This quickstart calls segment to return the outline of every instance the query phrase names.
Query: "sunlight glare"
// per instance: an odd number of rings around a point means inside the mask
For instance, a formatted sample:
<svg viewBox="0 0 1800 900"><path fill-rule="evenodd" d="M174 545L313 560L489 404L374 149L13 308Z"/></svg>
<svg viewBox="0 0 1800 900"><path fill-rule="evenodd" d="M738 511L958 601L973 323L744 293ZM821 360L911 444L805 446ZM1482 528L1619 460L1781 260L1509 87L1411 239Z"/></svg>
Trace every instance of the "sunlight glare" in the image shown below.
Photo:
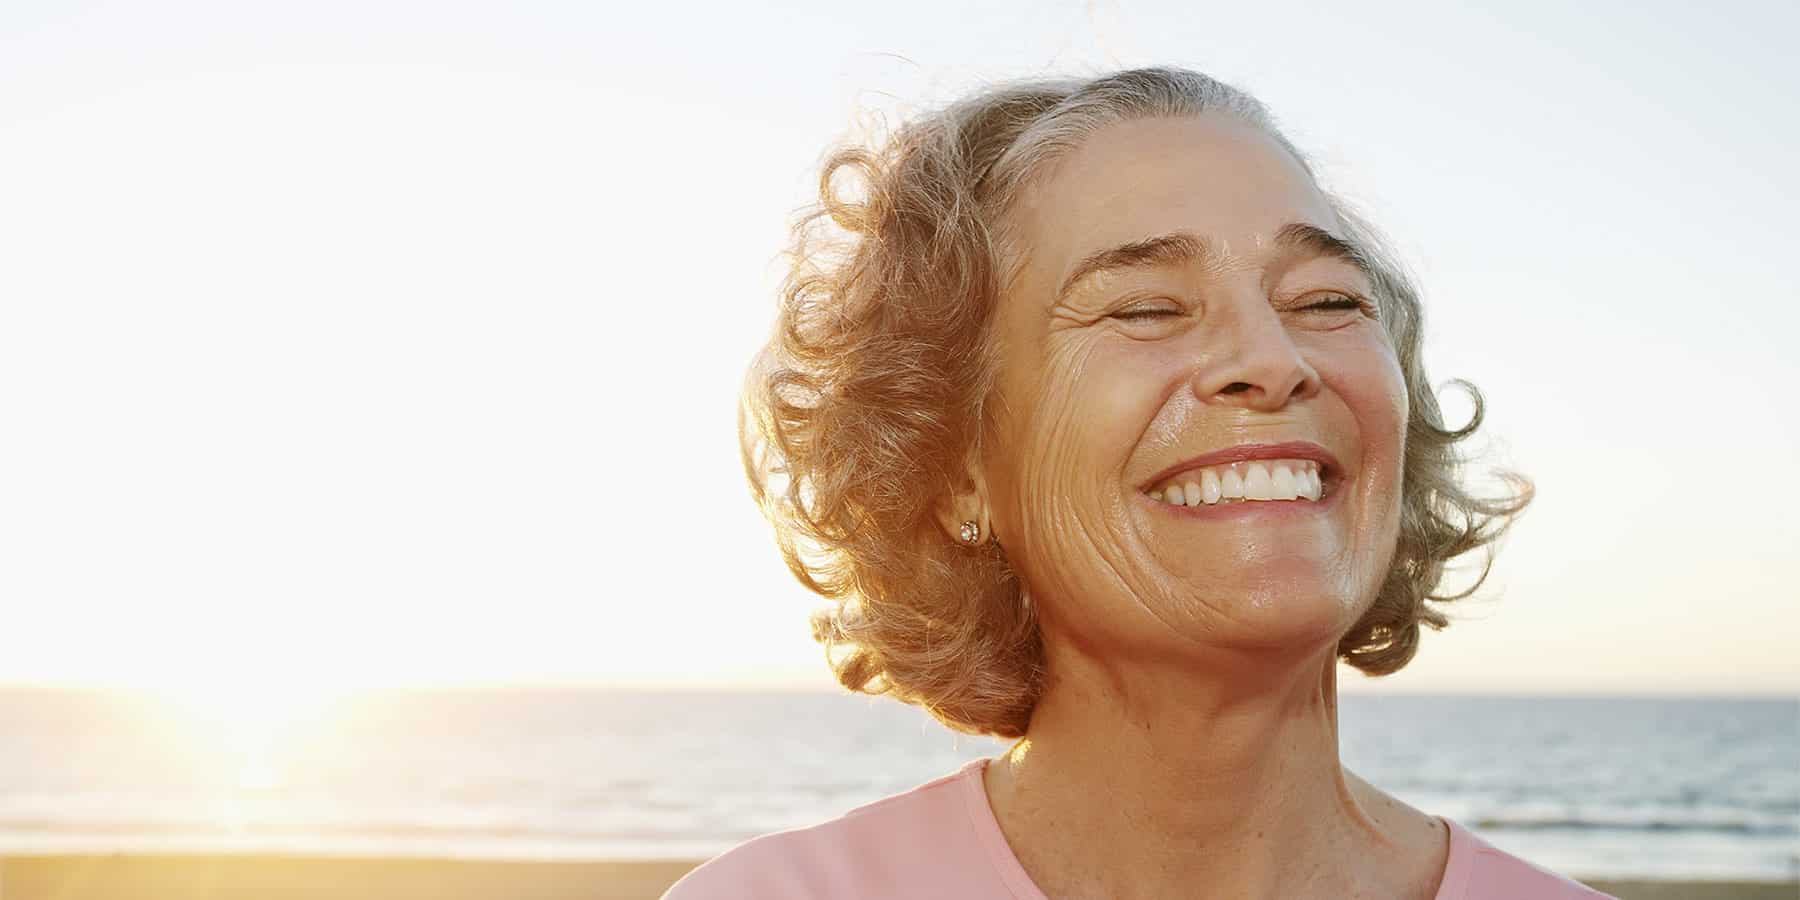
<svg viewBox="0 0 1800 900"><path fill-rule="evenodd" d="M268 670L219 678L166 679L146 689L151 698L172 720L171 724L187 742L223 751L235 775L232 784L240 790L268 790L282 785L280 757L300 734L317 726L353 689L350 684L321 678L315 672Z"/></svg>

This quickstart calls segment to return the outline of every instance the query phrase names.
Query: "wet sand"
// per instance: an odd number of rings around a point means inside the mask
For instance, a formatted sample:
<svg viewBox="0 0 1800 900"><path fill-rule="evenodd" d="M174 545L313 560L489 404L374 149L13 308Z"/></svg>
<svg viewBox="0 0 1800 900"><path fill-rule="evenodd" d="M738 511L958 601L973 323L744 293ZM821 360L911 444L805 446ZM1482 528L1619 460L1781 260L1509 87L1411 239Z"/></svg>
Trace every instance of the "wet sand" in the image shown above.
<svg viewBox="0 0 1800 900"><path fill-rule="evenodd" d="M0 861L0 900L290 900L427 900L654 900L695 862L506 862L231 855L45 855L8 857ZM1800 883L1582 881L1624 900L1793 900L1800 897Z"/></svg>

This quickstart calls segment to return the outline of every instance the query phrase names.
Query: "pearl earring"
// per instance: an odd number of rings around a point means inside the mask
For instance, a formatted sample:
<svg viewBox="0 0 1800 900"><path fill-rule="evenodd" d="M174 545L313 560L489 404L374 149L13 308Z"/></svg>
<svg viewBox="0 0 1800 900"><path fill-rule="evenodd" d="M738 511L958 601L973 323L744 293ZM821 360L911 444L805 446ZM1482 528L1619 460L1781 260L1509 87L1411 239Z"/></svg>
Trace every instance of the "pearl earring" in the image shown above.
<svg viewBox="0 0 1800 900"><path fill-rule="evenodd" d="M972 545L977 543L980 537L980 527L975 521L971 520L962 523L959 536L964 543Z"/></svg>

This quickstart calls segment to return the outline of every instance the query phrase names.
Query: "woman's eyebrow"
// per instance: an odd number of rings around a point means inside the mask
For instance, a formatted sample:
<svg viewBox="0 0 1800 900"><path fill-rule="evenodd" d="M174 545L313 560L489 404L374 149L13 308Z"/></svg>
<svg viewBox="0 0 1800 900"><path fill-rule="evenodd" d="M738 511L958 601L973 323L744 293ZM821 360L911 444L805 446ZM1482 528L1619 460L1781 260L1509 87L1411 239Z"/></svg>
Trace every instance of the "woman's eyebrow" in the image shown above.
<svg viewBox="0 0 1800 900"><path fill-rule="evenodd" d="M1176 232L1126 243L1094 252L1083 258L1064 281L1056 296L1060 303L1083 280L1102 272L1133 268L1198 264L1204 268L1213 269L1221 263L1219 250L1210 239L1187 232ZM1311 224L1298 222L1285 225L1277 234L1273 245L1283 254L1305 253L1313 257L1335 258L1354 266L1371 280L1375 280L1374 268L1368 255L1354 243Z"/></svg>

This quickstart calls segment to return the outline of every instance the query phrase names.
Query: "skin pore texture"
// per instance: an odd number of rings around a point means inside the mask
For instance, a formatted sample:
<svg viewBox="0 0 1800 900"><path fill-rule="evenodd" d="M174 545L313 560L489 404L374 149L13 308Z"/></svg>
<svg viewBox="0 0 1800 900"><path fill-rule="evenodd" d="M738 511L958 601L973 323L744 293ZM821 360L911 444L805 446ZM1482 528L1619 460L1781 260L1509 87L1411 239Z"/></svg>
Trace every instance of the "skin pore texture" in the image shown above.
<svg viewBox="0 0 1800 900"><path fill-rule="evenodd" d="M1407 402L1399 361L1373 307L1373 283L1352 263L1302 248L1278 249L1276 237L1294 222L1342 235L1331 209L1297 162L1252 127L1210 116L1133 120L1106 126L1043 171L1008 220L1027 256L996 310L995 337L1001 357L995 429L970 471L971 490L945 510L947 530L972 517L1001 543L1038 610L1049 677L1024 738L985 771L984 785L1005 837L1030 876L1050 897L1432 898L1449 852L1447 826L1364 782L1339 763L1335 645L1373 601L1397 543ZM1234 518L1187 515L1146 496L1152 476L1200 454L1240 444L1289 441L1319 443L1340 463L1324 503L1272 503ZM1101 271L1061 289L1081 261L1097 251L1169 234L1189 234L1217 252Z"/></svg>

